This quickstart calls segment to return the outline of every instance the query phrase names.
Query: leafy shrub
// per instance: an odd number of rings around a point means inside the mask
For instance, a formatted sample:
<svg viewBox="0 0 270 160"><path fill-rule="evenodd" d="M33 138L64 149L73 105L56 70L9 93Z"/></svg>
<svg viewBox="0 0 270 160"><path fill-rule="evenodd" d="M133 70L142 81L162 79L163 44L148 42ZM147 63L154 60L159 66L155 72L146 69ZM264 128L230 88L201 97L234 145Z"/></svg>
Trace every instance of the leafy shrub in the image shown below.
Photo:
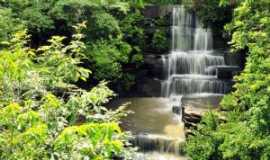
<svg viewBox="0 0 270 160"><path fill-rule="evenodd" d="M7 8L0 8L0 41L4 41L8 40L11 36L11 35L20 30L24 28L24 26L23 24L19 25L16 24L19 23L17 19L16 19L12 16L12 12L11 9Z"/></svg>
<svg viewBox="0 0 270 160"><path fill-rule="evenodd" d="M89 37L91 38L98 39L102 37L103 39L107 39L111 37L117 37L121 34L120 29L118 22L119 21L110 14L102 11L98 11L92 14L91 19L89 22Z"/></svg>
<svg viewBox="0 0 270 160"><path fill-rule="evenodd" d="M134 12L129 12L120 22L120 27L123 34L123 39L134 47L136 47L143 48L145 44L144 43L144 29L139 26L142 25L144 16L140 13L141 12L137 10Z"/></svg>
<svg viewBox="0 0 270 160"><path fill-rule="evenodd" d="M23 48L23 46L27 41L17 42L26 37L25 32L18 32L9 44L10 48L1 50L1 54L0 65L0 74L1 90L0 95L2 96L2 100L18 102L18 103L29 98L37 97L41 96L48 90L52 91L57 89L64 88L62 89L68 88L72 86L71 82L75 82L79 79L86 79L88 76L90 71L84 68L78 66L80 63L81 56L78 52L83 45L80 46L79 39L75 39L68 46L64 46L62 42L63 37L54 37L48 42L52 43L48 46L40 47L37 52L28 48ZM39 63L34 63L36 61ZM40 53L38 56L38 52ZM8 104L2 103L6 105Z"/></svg>
<svg viewBox="0 0 270 160"><path fill-rule="evenodd" d="M79 159L83 158L98 159L109 159L116 155L121 155L124 148L125 141L124 136L117 123L89 123L67 127L65 121L61 121L62 116L60 111L66 108L62 106L55 107L45 103L47 107L43 108L38 111L35 111L21 107L17 104L11 104L8 106L1 109L0 112L1 117L0 121L0 125L2 129L0 136L1 146L0 144L1 155L1 159L35 159L39 158L44 159L54 158L67 159Z"/></svg>
<svg viewBox="0 0 270 160"><path fill-rule="evenodd" d="M120 138L122 133L117 123L107 123L99 124L89 123L84 125L68 127L64 129L62 133L56 139L54 144L54 148L59 155L64 159L80 159L89 158L95 160L110 160L114 155L118 155L123 149L124 145Z"/></svg>
<svg viewBox="0 0 270 160"><path fill-rule="evenodd" d="M154 34L153 36L152 43L152 47L159 51L167 51L169 49L169 45L168 36L167 37L165 29L156 29Z"/></svg>
<svg viewBox="0 0 270 160"><path fill-rule="evenodd" d="M16 18L18 23L21 24L25 24L31 33L35 33L37 34L42 32L43 31L47 31L54 28L53 19L49 16L47 11L50 9L53 4L53 1L49 2L45 0L36 1L32 0L27 0L23 1L17 0L9 0L11 1L0 2L0 6L2 6L11 9L13 17Z"/></svg>
<svg viewBox="0 0 270 160"><path fill-rule="evenodd" d="M117 39L113 40L107 41L104 40L98 41L94 44L90 45L87 53L86 53L88 58L92 61L93 65L93 69L95 78L99 80L105 80L103 79L110 80L117 80L121 78L122 76L122 65L120 64L128 63L129 59L129 55L131 50L130 46L128 44Z"/></svg>
<svg viewBox="0 0 270 160"><path fill-rule="evenodd" d="M55 4L51 10L50 11L51 16L57 19L61 20L65 20L70 27L73 25L82 21L88 20L92 14L98 11L100 11L104 13L103 11L110 10L118 10L121 12L126 13L129 9L130 6L128 2L126 2L119 0L101 1L103 0L83 0L79 1L73 0L60 0L56 2L55 3Z"/></svg>
<svg viewBox="0 0 270 160"><path fill-rule="evenodd" d="M0 62L0 80L1 86L0 91L1 95L0 108L0 159L71 159L111 159L116 156L125 156L126 149L123 147L127 145L126 133L122 132L118 125L119 118L126 115L123 106L114 111L106 109L103 105L108 102L114 94L103 82L89 91L81 89L72 84L80 79L86 80L88 78L90 71L80 66L81 60L85 57L82 53L84 49L84 43L81 42L82 35L79 33L73 36L73 40L65 46L62 42L64 38L57 36L52 37L49 41L49 45L43 46L36 50L24 47L27 41L26 32L18 32L12 40L5 44L9 47L0 52L1 57ZM84 24L75 27L76 31L80 31Z"/></svg>

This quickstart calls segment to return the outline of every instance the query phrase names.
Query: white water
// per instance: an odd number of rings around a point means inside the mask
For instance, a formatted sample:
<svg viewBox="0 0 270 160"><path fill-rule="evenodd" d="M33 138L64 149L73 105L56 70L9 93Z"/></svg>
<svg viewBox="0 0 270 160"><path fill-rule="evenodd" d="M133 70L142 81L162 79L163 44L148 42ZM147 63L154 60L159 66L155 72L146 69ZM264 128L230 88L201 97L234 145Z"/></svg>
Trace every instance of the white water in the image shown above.
<svg viewBox="0 0 270 160"><path fill-rule="evenodd" d="M150 153L145 153L137 154L135 158L135 160L187 160L187 158L185 157L177 156L173 154L166 153L154 152L148 152Z"/></svg>
<svg viewBox="0 0 270 160"><path fill-rule="evenodd" d="M223 80L218 80L216 74L213 70L214 70L215 66L224 66L225 64L224 57L213 53L213 43L212 32L210 28L203 28L201 23L195 15L187 12L183 6L173 7L173 16L172 37L172 49L170 54L162 56L164 74L167 76L166 80L162 82L162 88L161 95L164 97L175 97L183 95L197 94L223 94L226 89L226 85Z"/></svg>

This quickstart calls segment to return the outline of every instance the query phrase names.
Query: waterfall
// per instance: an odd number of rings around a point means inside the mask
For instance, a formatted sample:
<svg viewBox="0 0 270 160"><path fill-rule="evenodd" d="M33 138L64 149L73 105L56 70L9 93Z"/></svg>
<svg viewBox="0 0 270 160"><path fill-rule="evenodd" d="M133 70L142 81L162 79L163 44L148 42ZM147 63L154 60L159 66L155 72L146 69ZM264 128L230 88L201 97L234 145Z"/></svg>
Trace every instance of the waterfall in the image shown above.
<svg viewBox="0 0 270 160"><path fill-rule="evenodd" d="M227 83L225 79L218 79L217 72L220 72L220 68L226 68L224 56L213 49L213 38L211 29L203 27L198 18L194 14L187 12L183 6L174 6L172 13L172 19L173 23L171 27L172 37L171 51L168 55L163 55L161 59L163 66L162 86L161 90L162 97L133 99L129 110L133 111L134 115L128 116L123 126L126 130L130 130L135 135L131 142L133 145L138 147L140 153L135 156L134 160L185 160L189 158L181 156L185 139L184 124L181 122L184 115L181 106L185 106L189 98L193 102L198 97L202 96L208 98L210 94L217 95L224 94L228 89ZM197 101L201 106L202 101Z"/></svg>
<svg viewBox="0 0 270 160"><path fill-rule="evenodd" d="M163 55L162 59L163 65L163 69L166 79L162 83L162 89L161 93L163 97L174 97L183 95L202 94L222 94L226 91L226 87L227 87L225 82L217 79L217 75L214 71L215 66L224 66L225 62L224 57L220 55L216 55L213 51L213 43L212 32L210 28L204 28L198 18L194 14L187 12L183 6L177 6L173 8L172 16L173 24L171 28L172 36L172 48L170 54L166 55Z"/></svg>

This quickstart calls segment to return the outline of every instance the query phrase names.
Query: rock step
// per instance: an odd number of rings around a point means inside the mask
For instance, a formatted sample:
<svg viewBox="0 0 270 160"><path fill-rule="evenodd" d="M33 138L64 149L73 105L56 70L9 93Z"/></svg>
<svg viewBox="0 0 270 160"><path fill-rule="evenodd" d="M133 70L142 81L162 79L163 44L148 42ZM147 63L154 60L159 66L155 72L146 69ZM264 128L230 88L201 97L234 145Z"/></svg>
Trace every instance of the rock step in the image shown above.
<svg viewBox="0 0 270 160"><path fill-rule="evenodd" d="M176 137L168 137L167 135L149 134L138 134L140 135L136 135L131 141L131 143L140 148L138 149L144 152L151 151L156 151L164 153L171 153L175 155L182 155L183 153L183 147L185 143L185 139L180 138Z"/></svg>
<svg viewBox="0 0 270 160"><path fill-rule="evenodd" d="M136 155L134 160L188 160L188 158L186 157L176 155L167 153L153 152L148 152L144 153L139 153Z"/></svg>
<svg viewBox="0 0 270 160"><path fill-rule="evenodd" d="M172 75L168 78L173 79L193 79L197 81L200 80L218 80L216 76L212 75L195 74L194 74L174 74Z"/></svg>

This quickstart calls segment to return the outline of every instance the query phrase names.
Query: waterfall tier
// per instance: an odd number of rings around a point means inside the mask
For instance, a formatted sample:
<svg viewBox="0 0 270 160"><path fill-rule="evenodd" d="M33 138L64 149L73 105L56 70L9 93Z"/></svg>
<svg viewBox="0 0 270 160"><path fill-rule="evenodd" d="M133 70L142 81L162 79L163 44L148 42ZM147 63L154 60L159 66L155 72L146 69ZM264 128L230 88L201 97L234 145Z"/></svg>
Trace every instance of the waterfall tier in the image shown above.
<svg viewBox="0 0 270 160"><path fill-rule="evenodd" d="M163 56L163 57L164 70L168 76L169 79L170 75L177 74L208 74L207 72L207 68L211 66L225 65L224 58L223 56L214 55L202 52L203 53L197 52L190 53L186 52L177 52L173 51L172 53L167 56L168 57Z"/></svg>

